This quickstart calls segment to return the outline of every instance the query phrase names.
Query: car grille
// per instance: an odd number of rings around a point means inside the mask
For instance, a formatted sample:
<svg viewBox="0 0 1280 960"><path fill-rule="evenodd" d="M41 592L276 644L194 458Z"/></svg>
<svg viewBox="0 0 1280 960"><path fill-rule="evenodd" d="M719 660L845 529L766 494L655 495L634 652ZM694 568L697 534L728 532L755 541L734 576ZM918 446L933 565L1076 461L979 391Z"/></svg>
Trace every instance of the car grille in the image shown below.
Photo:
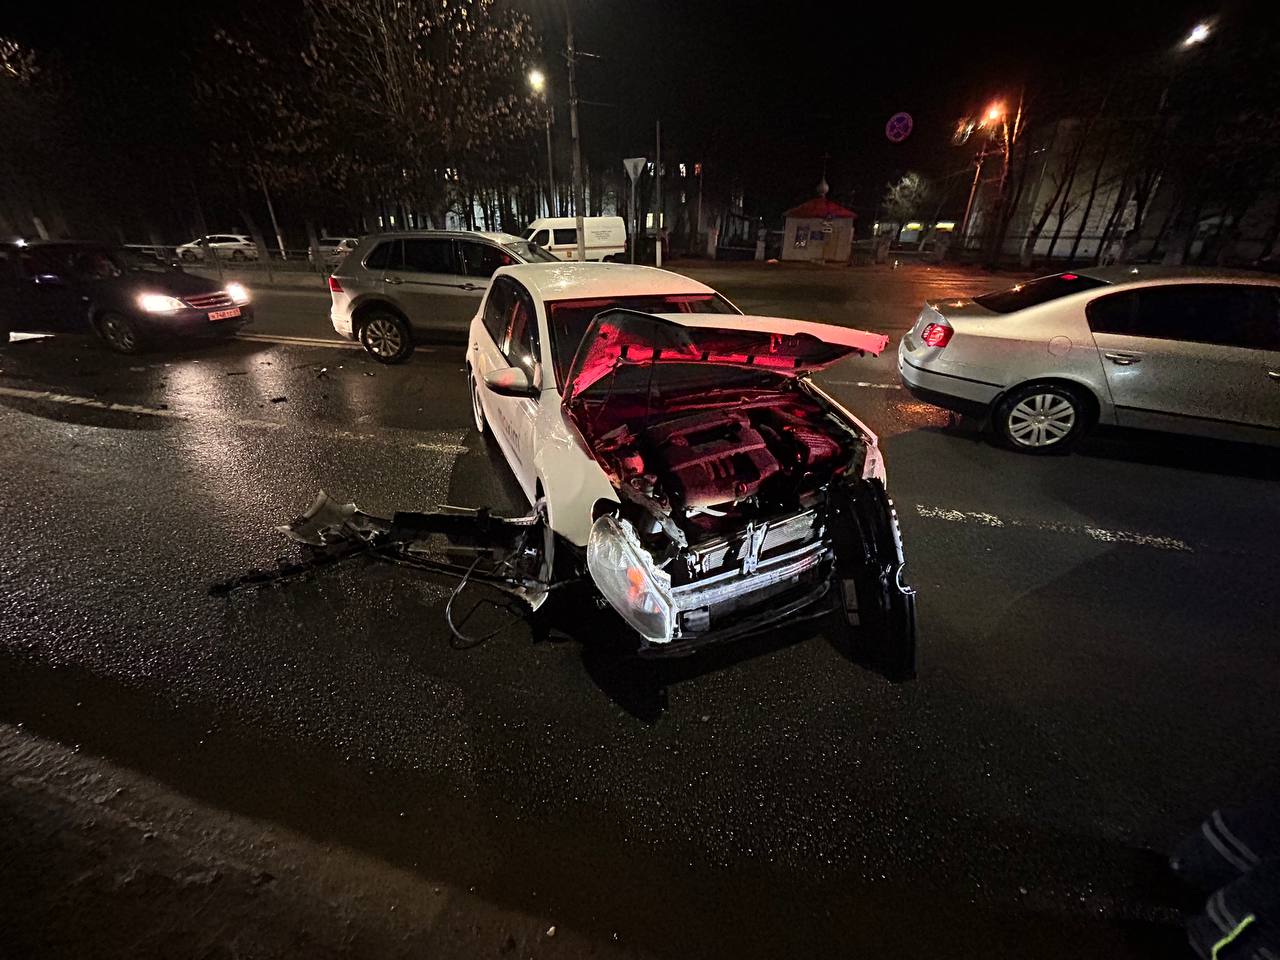
<svg viewBox="0 0 1280 960"><path fill-rule="evenodd" d="M231 296L224 291L219 291L209 294L183 297L183 301L191 307L200 310L213 310L231 307L235 305Z"/></svg>

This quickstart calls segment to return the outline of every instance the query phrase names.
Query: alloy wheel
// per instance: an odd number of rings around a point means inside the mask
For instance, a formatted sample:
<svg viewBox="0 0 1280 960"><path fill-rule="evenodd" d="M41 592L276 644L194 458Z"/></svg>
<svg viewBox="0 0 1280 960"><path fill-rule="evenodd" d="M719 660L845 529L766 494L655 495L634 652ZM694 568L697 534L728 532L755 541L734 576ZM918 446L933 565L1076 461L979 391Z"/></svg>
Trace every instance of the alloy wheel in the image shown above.
<svg viewBox="0 0 1280 960"><path fill-rule="evenodd" d="M403 345L401 334L395 323L384 318L378 317L369 321L365 328L364 335L365 344L372 353L381 358L391 358L396 356L400 351Z"/></svg>
<svg viewBox="0 0 1280 960"><path fill-rule="evenodd" d="M1077 421L1077 412L1075 406L1068 398L1056 393L1037 393L1024 398L1011 409L1007 418L1007 430L1010 437L1017 444L1028 447L1043 448L1059 443L1071 433Z"/></svg>
<svg viewBox="0 0 1280 960"><path fill-rule="evenodd" d="M99 326L103 339L112 347L120 352L129 353L136 347L137 342L135 333L129 324L121 318L114 315L107 315L100 320Z"/></svg>

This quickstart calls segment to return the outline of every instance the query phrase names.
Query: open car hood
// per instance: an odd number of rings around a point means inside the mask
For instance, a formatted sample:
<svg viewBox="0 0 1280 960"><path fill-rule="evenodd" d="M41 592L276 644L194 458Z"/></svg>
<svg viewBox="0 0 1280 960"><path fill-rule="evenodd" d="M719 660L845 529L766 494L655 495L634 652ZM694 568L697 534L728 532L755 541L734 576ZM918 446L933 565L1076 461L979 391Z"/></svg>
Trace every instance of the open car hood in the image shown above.
<svg viewBox="0 0 1280 960"><path fill-rule="evenodd" d="M776 375L795 377L816 372L852 354L880 355L889 340L885 335L820 323L782 318L702 313L648 314L616 308L599 314L588 326L568 371L563 390L563 403L568 406L590 388L599 386L622 367L647 367L665 364L695 364L760 370Z"/></svg>

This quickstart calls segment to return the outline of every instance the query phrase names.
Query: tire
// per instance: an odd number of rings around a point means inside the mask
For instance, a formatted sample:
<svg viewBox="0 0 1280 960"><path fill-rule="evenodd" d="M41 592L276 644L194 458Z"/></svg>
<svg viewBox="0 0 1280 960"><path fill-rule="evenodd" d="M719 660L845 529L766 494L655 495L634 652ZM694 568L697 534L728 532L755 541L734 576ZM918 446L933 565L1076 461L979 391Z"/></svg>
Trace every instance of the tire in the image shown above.
<svg viewBox="0 0 1280 960"><path fill-rule="evenodd" d="M197 254L189 250L185 250L181 252L180 257L181 261L185 263L195 263L200 259Z"/></svg>
<svg viewBox="0 0 1280 960"><path fill-rule="evenodd" d="M118 353L129 355L139 353L143 346L143 339L136 324L126 316L118 313L104 313L97 318L95 328L99 336L109 348Z"/></svg>
<svg viewBox="0 0 1280 960"><path fill-rule="evenodd" d="M1092 418L1092 410L1081 391L1059 383L1032 382L1018 387L1009 392L996 406L992 424L1003 445L1020 452L1041 455L1070 449L1086 431Z"/></svg>
<svg viewBox="0 0 1280 960"><path fill-rule="evenodd" d="M378 362L386 364L397 364L406 361L413 351L414 346L409 326L402 318L390 312L379 310L367 315L361 322L359 333L359 340L367 352Z"/></svg>
<svg viewBox="0 0 1280 960"><path fill-rule="evenodd" d="M474 371L468 368L468 382L471 398L474 425L478 433L483 437L489 435L489 430L480 399L479 389L475 377Z"/></svg>
<svg viewBox="0 0 1280 960"><path fill-rule="evenodd" d="M233 261L241 262L246 260L246 255L244 251L238 250L233 250L229 258Z"/></svg>

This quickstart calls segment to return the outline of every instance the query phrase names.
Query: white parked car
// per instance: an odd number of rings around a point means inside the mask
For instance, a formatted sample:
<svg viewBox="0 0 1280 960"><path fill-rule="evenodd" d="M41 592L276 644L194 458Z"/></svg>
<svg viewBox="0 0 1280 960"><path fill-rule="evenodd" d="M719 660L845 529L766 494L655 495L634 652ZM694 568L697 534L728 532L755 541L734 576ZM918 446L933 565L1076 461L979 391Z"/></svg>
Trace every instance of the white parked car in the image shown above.
<svg viewBox="0 0 1280 960"><path fill-rule="evenodd" d="M343 259L349 253L358 245L360 239L351 237L322 237L317 240L317 246L315 251L308 250L308 262L318 262L329 268L336 267Z"/></svg>
<svg viewBox="0 0 1280 960"><path fill-rule="evenodd" d="M493 435L526 496L551 530L545 569L580 569L641 639L642 654L682 653L821 613L832 605L891 672L906 676L914 670L914 595L903 579L904 562L895 514L884 490L884 464L875 434L810 380L808 375L853 354L879 354L888 341L883 335L799 320L744 316L718 292L689 278L653 268L612 264L528 264L500 268L470 329L466 364L476 429Z"/></svg>
<svg viewBox="0 0 1280 960"><path fill-rule="evenodd" d="M627 239L625 222L621 216L590 216L583 219L585 259L590 261L621 260L625 254ZM548 251L558 259L570 261L577 259L577 222L575 217L539 218L530 224L523 235L525 239Z"/></svg>
<svg viewBox="0 0 1280 960"><path fill-rule="evenodd" d="M1039 454L1068 448L1095 422L1272 444L1280 443L1280 281L1251 274L1177 271L1144 267L1111 267L1055 274L977 297L927 303L898 349L898 367L903 386L925 402L988 419L998 437L1015 450Z"/></svg>
<svg viewBox="0 0 1280 960"><path fill-rule="evenodd" d="M179 259L185 262L196 262L206 259L206 246L217 258L235 261L255 260L259 259L259 251L251 237L244 235L222 234L198 238L177 247L175 252Z"/></svg>

